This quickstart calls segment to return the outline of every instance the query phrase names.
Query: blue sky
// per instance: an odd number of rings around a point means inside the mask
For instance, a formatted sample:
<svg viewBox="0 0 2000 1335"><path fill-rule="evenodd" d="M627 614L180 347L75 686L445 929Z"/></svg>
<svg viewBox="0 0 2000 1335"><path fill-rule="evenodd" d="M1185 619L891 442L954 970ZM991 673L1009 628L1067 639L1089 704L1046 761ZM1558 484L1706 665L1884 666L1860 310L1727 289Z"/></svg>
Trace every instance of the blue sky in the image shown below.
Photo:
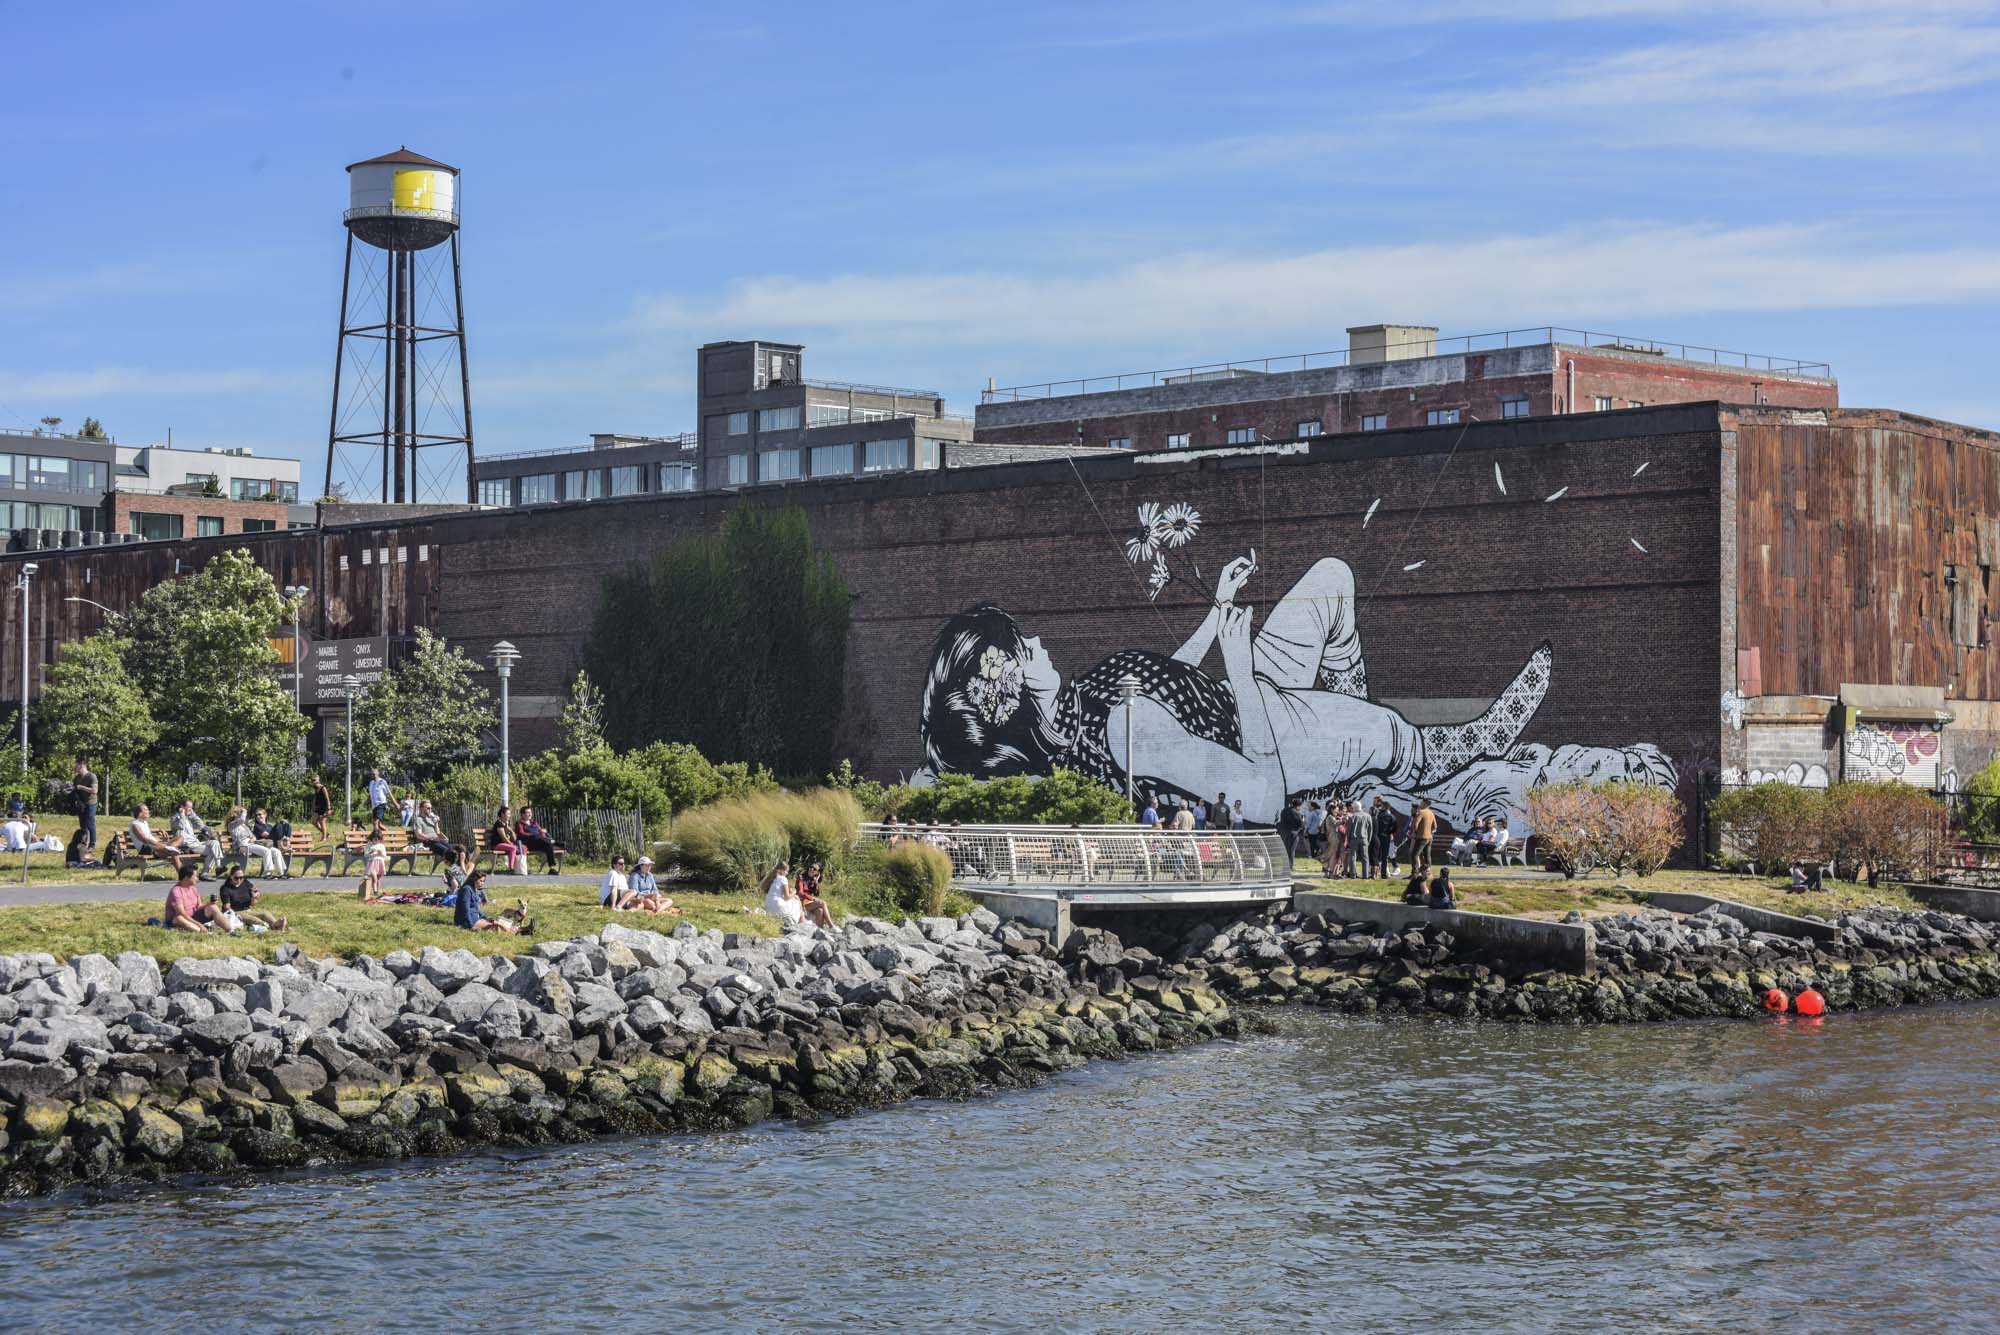
<svg viewBox="0 0 2000 1335"><path fill-rule="evenodd" d="M1347 324L1403 320L1460 332L1561 323L1832 362L1844 399L2000 428L2000 389L1991 370L2000 316L2000 5L1644 0L1361 4L666 5L332 4L68 7L0 1L11 89L0 132L11 190L0 231L0 425L97 415L123 442L238 445L305 457L310 488L325 441L348 163L404 144L460 166L475 420L483 453L582 443L590 432L691 429L693 348L707 339L755 336L806 343L809 375L937 388L968 412L981 386L1342 347Z"/></svg>

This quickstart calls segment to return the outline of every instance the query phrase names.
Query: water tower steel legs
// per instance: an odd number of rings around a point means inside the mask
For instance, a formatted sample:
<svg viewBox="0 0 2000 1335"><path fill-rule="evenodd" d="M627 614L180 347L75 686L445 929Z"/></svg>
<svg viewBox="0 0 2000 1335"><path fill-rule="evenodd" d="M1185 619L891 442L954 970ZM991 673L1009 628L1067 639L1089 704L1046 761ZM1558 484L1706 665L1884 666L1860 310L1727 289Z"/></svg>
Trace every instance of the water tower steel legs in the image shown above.
<svg viewBox="0 0 2000 1335"><path fill-rule="evenodd" d="M341 380L347 331L347 318L354 239L352 232L347 232L346 239L336 350L336 356L332 403L330 410L329 441L321 490L322 495L329 493L335 478L333 474L335 441L338 434L338 420Z"/></svg>
<svg viewBox="0 0 2000 1335"><path fill-rule="evenodd" d="M466 444L466 480L468 501L477 501L478 497L470 404L468 356L465 326L458 233L454 232L450 240L456 327L461 376L462 429Z"/></svg>

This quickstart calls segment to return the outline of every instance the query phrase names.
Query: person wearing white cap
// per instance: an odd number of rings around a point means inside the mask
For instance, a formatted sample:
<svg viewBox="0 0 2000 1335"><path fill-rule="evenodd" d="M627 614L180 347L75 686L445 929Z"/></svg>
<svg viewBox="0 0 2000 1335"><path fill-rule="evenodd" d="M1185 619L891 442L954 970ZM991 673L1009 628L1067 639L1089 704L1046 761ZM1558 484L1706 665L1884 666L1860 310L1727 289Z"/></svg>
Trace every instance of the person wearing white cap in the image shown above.
<svg viewBox="0 0 2000 1335"><path fill-rule="evenodd" d="M642 854L629 880L629 896L627 907L637 911L679 914L680 910L674 904L673 898L660 894L652 869L655 861L649 856Z"/></svg>

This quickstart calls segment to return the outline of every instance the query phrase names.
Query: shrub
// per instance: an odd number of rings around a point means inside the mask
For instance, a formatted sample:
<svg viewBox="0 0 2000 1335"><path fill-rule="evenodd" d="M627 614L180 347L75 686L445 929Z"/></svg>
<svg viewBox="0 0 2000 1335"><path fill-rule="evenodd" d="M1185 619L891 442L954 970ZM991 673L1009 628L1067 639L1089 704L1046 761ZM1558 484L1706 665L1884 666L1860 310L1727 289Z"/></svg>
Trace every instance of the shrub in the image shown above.
<svg viewBox="0 0 2000 1335"><path fill-rule="evenodd" d="M499 771L496 765L464 763L448 767L435 781L418 787L419 795L430 799L439 808L449 805L473 806L488 811L496 810L500 802L501 789Z"/></svg>
<svg viewBox="0 0 2000 1335"><path fill-rule="evenodd" d="M754 892L776 862L782 859L801 865L817 860L833 876L847 863L861 810L849 794L828 790L815 790L809 794L761 793L708 805L684 814L674 825L679 865L693 874L729 888Z"/></svg>
<svg viewBox="0 0 2000 1335"><path fill-rule="evenodd" d="M137 798L149 806L153 815L156 833L162 830L181 801L192 797L196 813L209 822L219 824L234 804L233 791L226 793L207 784L185 780L144 784ZM336 819L340 813L338 788L334 791Z"/></svg>
<svg viewBox="0 0 2000 1335"><path fill-rule="evenodd" d="M1662 867L1682 840L1684 810L1671 792L1658 786L1617 780L1597 787L1605 823L1601 853L1602 859L1617 873L1629 866L1645 877Z"/></svg>
<svg viewBox="0 0 2000 1335"><path fill-rule="evenodd" d="M606 747L573 754L549 752L520 763L514 769L512 788L517 803L526 802L539 807L599 810L640 810L646 822L664 827L673 807L650 770L631 755L622 756Z"/></svg>
<svg viewBox="0 0 2000 1335"><path fill-rule="evenodd" d="M1602 857L1607 825L1603 795L1590 786L1581 782L1533 787L1525 797L1528 821L1542 855L1568 878L1596 864Z"/></svg>
<svg viewBox="0 0 2000 1335"><path fill-rule="evenodd" d="M1965 786L1963 797L1963 830L1967 837L1978 842L2000 842L2000 755L1996 755L1989 763L1970 777Z"/></svg>
<svg viewBox="0 0 2000 1335"><path fill-rule="evenodd" d="M777 785L766 769L735 762L719 765L710 762L697 748L687 742L655 742L627 754L632 761L649 771L675 812L689 811L713 802L776 789Z"/></svg>
<svg viewBox="0 0 2000 1335"><path fill-rule="evenodd" d="M1899 781L1841 783L1827 790L1824 797L1826 841L1839 859L1856 870L1866 867L1869 885L1877 885L1882 873L1927 868L1938 856L1946 824L1946 809L1928 793Z"/></svg>
<svg viewBox="0 0 2000 1335"><path fill-rule="evenodd" d="M1825 844L1826 792L1778 782L1766 782L1726 793L1710 801L1709 816L1719 829L1726 830L1735 846L1760 870L1767 873L1787 868L1795 861L1820 855Z"/></svg>
<svg viewBox="0 0 2000 1335"><path fill-rule="evenodd" d="M1131 823L1135 815L1120 793L1076 771L1059 770L1047 777L1012 776L984 781L962 774L945 774L929 787L903 790L909 795L898 807L899 814L919 822L949 822L955 820L971 824L1069 824L1092 825Z"/></svg>
<svg viewBox="0 0 2000 1335"><path fill-rule="evenodd" d="M942 913L951 882L952 868L949 856L937 848L922 844L906 843L888 849L881 860L882 879L891 890L898 905L911 916L937 916Z"/></svg>

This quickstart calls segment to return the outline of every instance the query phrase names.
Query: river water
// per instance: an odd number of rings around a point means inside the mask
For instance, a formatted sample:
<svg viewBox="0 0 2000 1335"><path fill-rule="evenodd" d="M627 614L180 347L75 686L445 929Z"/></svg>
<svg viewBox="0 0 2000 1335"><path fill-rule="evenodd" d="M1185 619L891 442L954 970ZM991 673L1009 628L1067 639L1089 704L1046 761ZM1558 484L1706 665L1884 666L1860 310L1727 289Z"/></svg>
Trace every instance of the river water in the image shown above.
<svg viewBox="0 0 2000 1335"><path fill-rule="evenodd" d="M989 1095L965 1104L915 1103L807 1128L774 1124L723 1137L629 1139L224 1182L92 1192L0 1205L0 1326L41 1331L241 1329L661 1330L986 1329L1698 1330L1994 1329L2000 1317L2000 1250L1993 1209L2000 1168L2000 1004L1827 1019L1605 1027L1516 1027L1275 1012L1276 1034L1088 1067L1036 1089Z"/></svg>

